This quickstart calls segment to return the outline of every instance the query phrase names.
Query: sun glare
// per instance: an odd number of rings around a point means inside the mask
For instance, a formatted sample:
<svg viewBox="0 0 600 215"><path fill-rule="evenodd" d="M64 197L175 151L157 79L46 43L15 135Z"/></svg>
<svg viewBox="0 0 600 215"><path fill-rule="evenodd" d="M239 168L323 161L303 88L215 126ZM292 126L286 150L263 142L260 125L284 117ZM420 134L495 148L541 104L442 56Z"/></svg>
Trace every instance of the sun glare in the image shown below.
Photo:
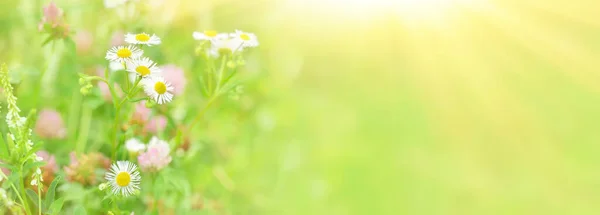
<svg viewBox="0 0 600 215"><path fill-rule="evenodd" d="M449 14L464 6L469 7L474 4L486 0L287 0L293 3L294 7L299 6L308 8L314 12L322 10L334 16L340 16L352 18L366 18L386 14L392 14L408 21L424 21L431 20L441 21Z"/></svg>

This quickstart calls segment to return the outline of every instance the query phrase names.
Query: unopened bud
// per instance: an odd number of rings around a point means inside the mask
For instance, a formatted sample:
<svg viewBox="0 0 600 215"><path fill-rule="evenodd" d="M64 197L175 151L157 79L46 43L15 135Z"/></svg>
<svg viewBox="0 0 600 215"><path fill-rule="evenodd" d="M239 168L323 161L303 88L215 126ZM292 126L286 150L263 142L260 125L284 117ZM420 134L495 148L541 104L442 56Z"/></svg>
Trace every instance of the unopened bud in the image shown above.
<svg viewBox="0 0 600 215"><path fill-rule="evenodd" d="M82 85L86 84L87 82L84 78L80 78L79 80L79 84Z"/></svg>
<svg viewBox="0 0 600 215"><path fill-rule="evenodd" d="M101 183L98 188L100 189L98 190L102 190L101 191L107 188L107 184L105 183Z"/></svg>
<svg viewBox="0 0 600 215"><path fill-rule="evenodd" d="M236 63L232 61L228 61L227 63L227 67L232 69L236 67Z"/></svg>
<svg viewBox="0 0 600 215"><path fill-rule="evenodd" d="M146 108L151 108L155 106L156 104L156 102L154 100L150 99L148 99L145 103Z"/></svg>
<svg viewBox="0 0 600 215"><path fill-rule="evenodd" d="M80 92L84 95L88 95L90 93L90 89L85 87L82 87L80 90Z"/></svg>
<svg viewBox="0 0 600 215"><path fill-rule="evenodd" d="M195 54L198 56L200 56L204 54L204 50L202 46L198 46L195 50Z"/></svg>

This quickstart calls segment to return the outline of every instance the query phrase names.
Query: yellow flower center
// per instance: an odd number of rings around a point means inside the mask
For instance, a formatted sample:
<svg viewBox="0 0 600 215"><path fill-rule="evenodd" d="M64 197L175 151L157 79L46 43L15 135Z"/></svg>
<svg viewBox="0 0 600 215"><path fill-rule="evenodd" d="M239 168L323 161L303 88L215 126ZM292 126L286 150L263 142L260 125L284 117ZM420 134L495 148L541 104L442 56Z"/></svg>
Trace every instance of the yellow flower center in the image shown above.
<svg viewBox="0 0 600 215"><path fill-rule="evenodd" d="M149 68L145 66L139 66L135 69L136 71L140 76L144 77L150 74L151 72Z"/></svg>
<svg viewBox="0 0 600 215"><path fill-rule="evenodd" d="M138 41L145 42L150 40L150 36L146 34L137 34L135 37L136 40Z"/></svg>
<svg viewBox="0 0 600 215"><path fill-rule="evenodd" d="M240 38L243 40L248 41L251 39L249 35L247 34L240 34Z"/></svg>
<svg viewBox="0 0 600 215"><path fill-rule="evenodd" d="M164 83L159 81L160 82L156 82L154 87L155 91L159 94L164 94L167 90L167 88L165 84Z"/></svg>
<svg viewBox="0 0 600 215"><path fill-rule="evenodd" d="M120 187L124 187L128 185L129 185L130 181L131 181L131 177L129 173L127 172L120 172L116 177L116 182Z"/></svg>
<svg viewBox="0 0 600 215"><path fill-rule="evenodd" d="M217 33L219 32L212 30L207 30L209 31L204 31L204 34L209 37L213 37L217 36Z"/></svg>
<svg viewBox="0 0 600 215"><path fill-rule="evenodd" d="M132 52L127 48L122 48L120 49L116 52L116 53L119 58L127 58L131 56L132 54Z"/></svg>

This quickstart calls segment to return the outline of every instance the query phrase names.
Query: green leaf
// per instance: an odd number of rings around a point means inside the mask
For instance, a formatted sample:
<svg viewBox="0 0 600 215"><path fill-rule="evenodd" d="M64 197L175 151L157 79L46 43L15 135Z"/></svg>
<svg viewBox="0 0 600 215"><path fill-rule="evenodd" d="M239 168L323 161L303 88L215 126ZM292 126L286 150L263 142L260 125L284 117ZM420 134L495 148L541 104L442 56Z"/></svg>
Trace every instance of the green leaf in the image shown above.
<svg viewBox="0 0 600 215"><path fill-rule="evenodd" d="M9 151L10 149L8 144L6 143L5 143L4 139L0 134L0 144L2 147L2 149L0 149L0 158L8 158L10 156Z"/></svg>
<svg viewBox="0 0 600 215"><path fill-rule="evenodd" d="M58 175L52 182L48 189L45 199L44 204L45 208L49 209L51 207L51 203L54 201L55 193L56 188L58 183L61 179L60 175L59 177Z"/></svg>
<svg viewBox="0 0 600 215"><path fill-rule="evenodd" d="M46 45L50 42L53 41L54 37L51 35L49 35L44 41L41 45L42 47Z"/></svg>
<svg viewBox="0 0 600 215"><path fill-rule="evenodd" d="M1 163L0 162L0 167L9 169L10 170L12 171L10 172L16 172L17 170L17 168L16 167L9 164Z"/></svg>
<svg viewBox="0 0 600 215"><path fill-rule="evenodd" d="M73 214L82 215L87 215L87 211L85 209L82 205L78 205L77 208L76 206L73 212Z"/></svg>
<svg viewBox="0 0 600 215"><path fill-rule="evenodd" d="M74 41L69 37L67 37L63 39L64 42L68 52L71 53L75 53L76 51L76 45Z"/></svg>
<svg viewBox="0 0 600 215"><path fill-rule="evenodd" d="M26 189L26 193L30 200L34 203L37 208L38 206L38 194L34 191L30 189Z"/></svg>
<svg viewBox="0 0 600 215"><path fill-rule="evenodd" d="M61 197L52 203L52 204L49 208L48 213L52 215L54 215L58 214L61 210L63 206L65 200L64 197Z"/></svg>
<svg viewBox="0 0 600 215"><path fill-rule="evenodd" d="M28 172L30 170L35 169L42 166L46 164L45 162L41 161L38 161L34 162L30 162L26 164L23 168L23 172Z"/></svg>

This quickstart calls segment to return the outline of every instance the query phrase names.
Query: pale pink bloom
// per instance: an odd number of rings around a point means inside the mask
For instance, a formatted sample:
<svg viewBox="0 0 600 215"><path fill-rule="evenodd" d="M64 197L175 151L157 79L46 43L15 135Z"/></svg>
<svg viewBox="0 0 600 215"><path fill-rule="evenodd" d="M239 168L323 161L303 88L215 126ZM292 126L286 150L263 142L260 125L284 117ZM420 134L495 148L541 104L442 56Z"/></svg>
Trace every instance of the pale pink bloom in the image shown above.
<svg viewBox="0 0 600 215"><path fill-rule="evenodd" d="M136 104L134 108L134 112L131 119L132 123L143 125L143 130L149 133L156 134L165 130L167 123L167 117L160 115L155 116L151 116L152 110L145 106L145 100Z"/></svg>
<svg viewBox="0 0 600 215"><path fill-rule="evenodd" d="M141 101L143 102L136 103L134 111L132 118L132 121L135 123L144 124L149 118L151 113L151 109L147 108L145 105L145 101Z"/></svg>
<svg viewBox="0 0 600 215"><path fill-rule="evenodd" d="M113 33L111 40L111 46L120 46L125 45L125 32L120 30Z"/></svg>
<svg viewBox="0 0 600 215"><path fill-rule="evenodd" d="M138 157L138 162L140 166L143 171L158 171L162 169L168 165L172 159L170 155L170 149L169 144L165 141L161 140L156 137L153 137L148 145L146 152L141 153Z"/></svg>
<svg viewBox="0 0 600 215"><path fill-rule="evenodd" d="M98 178L96 174L99 169L103 169L105 170L109 168L111 161L105 156L102 153L94 152L87 154L80 154L78 155L71 151L70 156L70 164L64 167L63 168L68 181L77 182L83 185L93 185L98 183Z"/></svg>
<svg viewBox="0 0 600 215"><path fill-rule="evenodd" d="M165 130L167 123L167 119L165 116L159 115L153 117L145 123L144 131L151 133L156 134Z"/></svg>
<svg viewBox="0 0 600 215"><path fill-rule="evenodd" d="M92 50L93 42L93 34L88 31L83 30L77 32L74 38L76 45L76 51L79 53L88 53Z"/></svg>
<svg viewBox="0 0 600 215"><path fill-rule="evenodd" d="M46 22L50 24L54 27L56 27L59 23L61 16L62 18L63 13L62 9L58 8L55 2L51 1L46 7L43 7L43 15L42 22Z"/></svg>
<svg viewBox="0 0 600 215"><path fill-rule="evenodd" d="M35 128L35 133L39 136L43 138L50 139L63 139L66 135L66 129L63 120L61 116L57 111L50 109L43 109L39 114L37 122Z"/></svg>
<svg viewBox="0 0 600 215"><path fill-rule="evenodd" d="M112 95L108 86L105 82L99 82L98 85L101 94L103 98L106 102L112 103L113 100ZM113 88L114 88L116 93L120 95L121 97L122 93L119 88L120 87L119 85L115 83Z"/></svg>
<svg viewBox="0 0 600 215"><path fill-rule="evenodd" d="M174 89L173 93L176 95L179 95L184 92L184 91L186 84L186 80L184 72L184 70L172 64L171 64L166 65L161 67L163 78L168 82L170 82Z"/></svg>

